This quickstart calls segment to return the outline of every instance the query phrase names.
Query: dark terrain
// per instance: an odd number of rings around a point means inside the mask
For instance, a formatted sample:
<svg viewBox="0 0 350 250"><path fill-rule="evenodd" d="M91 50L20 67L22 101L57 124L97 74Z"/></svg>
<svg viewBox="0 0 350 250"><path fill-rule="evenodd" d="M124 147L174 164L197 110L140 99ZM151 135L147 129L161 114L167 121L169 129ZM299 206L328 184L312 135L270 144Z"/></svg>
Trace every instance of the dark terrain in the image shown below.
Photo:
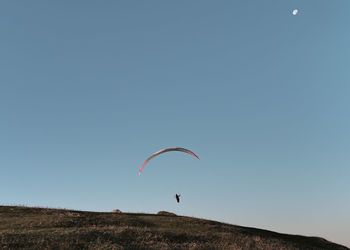
<svg viewBox="0 0 350 250"><path fill-rule="evenodd" d="M7 249L140 249L349 249L343 246L330 242L322 238L283 234L265 230L232 225L201 219L173 215L165 213L161 215L128 213L86 212L61 209L36 208L12 206L0 206L0 249Z"/></svg>

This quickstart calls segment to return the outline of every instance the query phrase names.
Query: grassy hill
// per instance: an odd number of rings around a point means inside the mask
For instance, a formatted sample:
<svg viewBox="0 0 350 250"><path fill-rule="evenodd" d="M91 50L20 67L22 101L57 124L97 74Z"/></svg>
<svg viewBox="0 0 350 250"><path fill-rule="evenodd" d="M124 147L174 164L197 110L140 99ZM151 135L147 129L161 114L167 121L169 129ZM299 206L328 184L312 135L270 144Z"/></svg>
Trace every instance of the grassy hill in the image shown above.
<svg viewBox="0 0 350 250"><path fill-rule="evenodd" d="M321 238L282 234L270 231L231 225L207 220L181 216L127 213L86 212L61 209L55 209L7 206L0 206L0 249L7 249L92 249L177 249L349 249L343 246L332 243Z"/></svg>

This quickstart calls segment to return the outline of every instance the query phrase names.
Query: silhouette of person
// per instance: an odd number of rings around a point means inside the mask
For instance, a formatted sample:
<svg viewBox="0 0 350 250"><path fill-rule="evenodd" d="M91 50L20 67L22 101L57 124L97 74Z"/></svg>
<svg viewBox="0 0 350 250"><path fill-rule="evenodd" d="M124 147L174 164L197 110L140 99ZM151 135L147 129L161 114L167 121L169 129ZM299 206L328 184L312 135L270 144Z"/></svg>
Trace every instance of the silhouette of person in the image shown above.
<svg viewBox="0 0 350 250"><path fill-rule="evenodd" d="M176 194L175 197L178 203L180 202L180 195Z"/></svg>

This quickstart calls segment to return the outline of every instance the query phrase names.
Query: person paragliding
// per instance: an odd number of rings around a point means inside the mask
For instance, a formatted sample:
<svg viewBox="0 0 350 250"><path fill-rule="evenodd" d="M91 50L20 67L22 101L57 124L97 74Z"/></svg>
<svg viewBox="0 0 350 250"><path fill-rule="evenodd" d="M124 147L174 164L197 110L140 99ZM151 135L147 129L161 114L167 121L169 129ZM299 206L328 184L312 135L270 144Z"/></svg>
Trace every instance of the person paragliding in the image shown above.
<svg viewBox="0 0 350 250"><path fill-rule="evenodd" d="M166 148L158 151L149 156L144 162L140 169L139 174L140 176L143 170L143 169L148 162L153 158L161 154L172 151L177 151L181 152L186 153L193 156L199 160L199 157L193 152L191 150L179 147L172 147L170 148ZM180 194L175 194L174 198L175 198L178 204L180 201Z"/></svg>
<svg viewBox="0 0 350 250"><path fill-rule="evenodd" d="M180 194L176 194L175 197L175 198L177 201L178 204L180 201Z"/></svg>

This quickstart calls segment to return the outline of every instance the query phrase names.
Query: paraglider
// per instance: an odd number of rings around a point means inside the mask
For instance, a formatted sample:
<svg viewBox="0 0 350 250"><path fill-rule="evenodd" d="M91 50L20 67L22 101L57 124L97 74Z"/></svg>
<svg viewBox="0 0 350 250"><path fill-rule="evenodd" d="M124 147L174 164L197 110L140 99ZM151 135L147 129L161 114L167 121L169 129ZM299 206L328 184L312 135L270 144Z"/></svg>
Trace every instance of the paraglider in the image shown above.
<svg viewBox="0 0 350 250"><path fill-rule="evenodd" d="M180 201L180 196L182 195L178 194L180 195L176 194L174 197L177 201L178 204Z"/></svg>
<svg viewBox="0 0 350 250"><path fill-rule="evenodd" d="M140 176L144 167L150 160L156 156L157 156L163 153L171 151L178 151L186 153L191 155L195 157L199 160L199 158L196 154L189 150L184 148L178 147L174 147L170 148L166 148L159 151L153 154L146 159L141 168L139 172L139 174Z"/></svg>

